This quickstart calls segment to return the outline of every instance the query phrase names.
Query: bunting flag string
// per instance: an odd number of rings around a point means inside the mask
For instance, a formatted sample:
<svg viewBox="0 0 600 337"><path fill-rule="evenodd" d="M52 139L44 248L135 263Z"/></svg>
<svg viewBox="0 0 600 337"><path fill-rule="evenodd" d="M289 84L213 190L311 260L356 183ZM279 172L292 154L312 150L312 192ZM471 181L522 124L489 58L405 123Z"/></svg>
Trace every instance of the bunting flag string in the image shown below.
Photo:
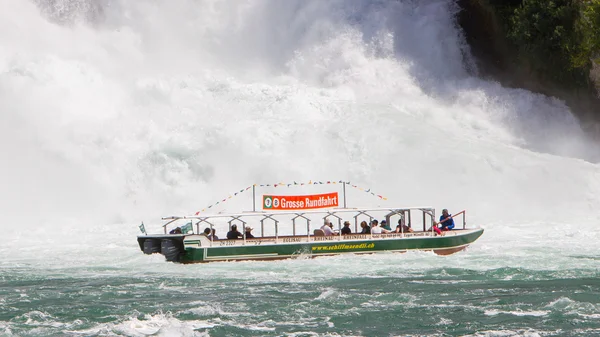
<svg viewBox="0 0 600 337"><path fill-rule="evenodd" d="M230 199L249 190L254 187L289 187L293 185L297 185L301 186L308 185L339 184L345 184L354 188L372 195L380 199L384 200L388 200L387 198L381 195L375 193L371 191L371 188L365 189L356 185L352 184L348 181L325 181L327 182L309 180L307 183L301 182L299 183L295 181L291 183L260 184L254 184L238 191L219 201L201 210L196 212L195 215L198 215L213 207L225 202Z"/></svg>

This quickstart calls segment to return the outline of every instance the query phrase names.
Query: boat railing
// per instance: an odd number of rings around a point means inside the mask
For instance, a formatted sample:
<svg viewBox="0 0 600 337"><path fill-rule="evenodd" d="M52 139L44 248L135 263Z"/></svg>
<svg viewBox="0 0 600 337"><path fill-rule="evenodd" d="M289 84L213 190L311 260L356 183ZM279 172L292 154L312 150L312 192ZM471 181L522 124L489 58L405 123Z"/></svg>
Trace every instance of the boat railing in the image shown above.
<svg viewBox="0 0 600 337"><path fill-rule="evenodd" d="M466 210L464 210L460 212L453 215L454 216L452 217L457 216L462 214L462 219L463 229L466 229Z"/></svg>
<svg viewBox="0 0 600 337"><path fill-rule="evenodd" d="M460 215L462 215L462 229L466 229L466 210L463 210L450 216L450 218L454 218Z"/></svg>
<svg viewBox="0 0 600 337"><path fill-rule="evenodd" d="M211 231L216 227L218 219L225 220L230 230L235 223L242 228L243 240L246 240L245 229L250 222L250 218L257 218L255 222L260 222L260 237L265 237L265 221L273 221L274 237L276 241L280 235L280 221L277 217L286 216L291 222L292 236L305 236L309 241L313 234L311 230L322 226L313 227L311 223L315 216L324 220L334 219L337 224L337 239L342 240L341 232L344 215L350 213L354 222L354 236L359 232L359 222L363 219L368 219L367 225L371 225L371 220L384 217L389 225L392 226L391 217L399 217L399 223L405 224L411 229L413 224L412 212L417 211L422 213L423 232L427 231L427 225L435 224L435 210L430 207L409 207L407 208L337 208L325 210L315 210L268 212L246 212L231 214L202 214L190 216L178 216L162 217L167 221L163 226L164 235L168 233L168 226L179 220L187 220L195 223L195 233L200 234L200 226L205 223ZM299 221L306 221L306 233L298 234L297 227ZM463 215L463 228L465 228L464 210L452 216ZM400 226L400 234L404 234L404 226Z"/></svg>

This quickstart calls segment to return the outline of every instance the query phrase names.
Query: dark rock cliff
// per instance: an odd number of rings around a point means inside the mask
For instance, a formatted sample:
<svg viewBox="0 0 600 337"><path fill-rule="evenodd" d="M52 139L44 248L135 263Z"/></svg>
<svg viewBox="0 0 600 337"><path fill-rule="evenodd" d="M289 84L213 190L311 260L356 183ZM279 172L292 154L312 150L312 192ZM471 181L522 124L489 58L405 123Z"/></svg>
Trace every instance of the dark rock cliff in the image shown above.
<svg viewBox="0 0 600 337"><path fill-rule="evenodd" d="M485 77L496 80L508 87L522 88L564 100L581 122L583 126L595 139L600 139L600 100L594 79L600 78L600 67L593 63L585 75L584 81L557 80L548 76L539 65L547 62L546 67L552 66L547 60L527 58L520 55L520 46L509 39L510 19L514 10L520 6L523 0L456 0L461 10L457 17L458 23L463 30L472 53L477 62L480 74ZM566 63L564 67L570 66Z"/></svg>

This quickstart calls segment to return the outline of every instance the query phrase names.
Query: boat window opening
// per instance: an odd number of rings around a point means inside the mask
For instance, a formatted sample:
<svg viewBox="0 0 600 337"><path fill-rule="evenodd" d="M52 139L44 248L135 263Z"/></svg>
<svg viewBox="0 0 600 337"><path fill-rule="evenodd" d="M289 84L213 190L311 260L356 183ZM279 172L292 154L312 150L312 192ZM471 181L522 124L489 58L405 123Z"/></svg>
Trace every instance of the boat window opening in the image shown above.
<svg viewBox="0 0 600 337"><path fill-rule="evenodd" d="M337 229L338 233L335 233L335 230L333 234L339 236L341 231L342 218L334 213L335 212L328 212L328 214L324 217L323 218L323 222L327 220L327 221L331 221L329 218L329 217L333 217L337 219L337 225L338 223Z"/></svg>
<svg viewBox="0 0 600 337"><path fill-rule="evenodd" d="M292 219L292 222L293 236L297 236L296 229L296 221L299 217L300 218L304 219L307 223L307 235L310 236L310 219L303 215L303 213L296 213L296 217L295 215Z"/></svg>
<svg viewBox="0 0 600 337"><path fill-rule="evenodd" d="M200 230L200 224L205 223L207 223L209 228L210 228L211 233L212 234L213 226L213 224L207 220L209 218L200 218L199 218L197 223L196 221L196 233L201 234L199 233L203 233ZM211 236L212 239L212 235L211 235Z"/></svg>
<svg viewBox="0 0 600 337"><path fill-rule="evenodd" d="M204 233L200 231L200 225L201 223L205 223L209 226L211 234L210 235L211 246L212 246L212 242L214 238L213 239L214 225L206 219L209 219L207 218L201 218L196 222L197 234Z"/></svg>
<svg viewBox="0 0 600 337"><path fill-rule="evenodd" d="M397 211L393 210L393 211L386 215L385 217L386 221L392 232L392 233L396 233L396 229L398 225L398 220L400 220L402 224L405 221L402 221L403 217L404 211ZM402 227L399 228L401 229L400 233L403 233Z"/></svg>
<svg viewBox="0 0 600 337"><path fill-rule="evenodd" d="M267 237L264 232L264 224L265 220L269 220L273 221L274 225L274 235L277 240L278 236L278 223L279 221L273 217L277 214L263 214L262 213L263 217L260 221L261 225L261 237Z"/></svg>
<svg viewBox="0 0 600 337"><path fill-rule="evenodd" d="M421 210L423 213L423 232L430 232L430 235L433 235L434 231L435 215L435 211L434 209L426 208L422 208L418 210ZM428 223L427 222L427 218L431 219L430 220L429 227L427 227ZM426 216L429 215L429 217Z"/></svg>
<svg viewBox="0 0 600 337"><path fill-rule="evenodd" d="M172 223L178 220L178 218L175 218L168 222L163 225L164 233L165 234L167 234L167 226Z"/></svg>
<svg viewBox="0 0 600 337"><path fill-rule="evenodd" d="M241 219L241 216L231 216L232 219L228 221L229 227L229 231L231 231L233 225L235 224L237 228L242 228L243 231L247 222ZM237 225L239 224L234 222L238 221L241 226Z"/></svg>
<svg viewBox="0 0 600 337"><path fill-rule="evenodd" d="M358 215L357 213L354 217L355 223L355 228L354 233L359 233L358 226L359 223L362 222L359 218L362 215L366 215L368 218L367 224L370 225L372 220L372 217L367 214L366 211L358 211Z"/></svg>

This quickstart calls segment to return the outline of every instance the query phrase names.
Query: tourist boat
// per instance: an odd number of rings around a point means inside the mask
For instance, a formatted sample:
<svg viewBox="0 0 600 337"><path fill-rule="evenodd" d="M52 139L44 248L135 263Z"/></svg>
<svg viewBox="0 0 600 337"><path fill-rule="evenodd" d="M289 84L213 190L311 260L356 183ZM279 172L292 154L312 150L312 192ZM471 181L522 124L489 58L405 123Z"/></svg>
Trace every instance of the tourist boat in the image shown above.
<svg viewBox="0 0 600 337"><path fill-rule="evenodd" d="M344 182L343 207L339 207L338 192L314 195L286 196L263 195L263 211L254 209L255 191L253 186L253 212L198 214L186 216L171 216L163 218L163 235L140 235L137 239L141 250L146 254L161 253L170 261L184 263L196 263L218 261L261 260L272 260L299 257L312 257L334 255L346 253L365 254L384 252L430 251L440 255L447 255L463 250L483 234L483 228L466 228L466 211L457 212L451 217L462 219L462 226L457 222L455 229L437 234L433 229L436 224L435 208L429 207L398 207L350 208L346 207ZM368 224L375 219L393 224L391 233L361 234L360 223L364 221ZM243 233L238 239L217 239L203 232L211 233L214 228L231 230L234 225ZM326 220L334 225L334 235L326 235L321 227ZM351 234L342 235L343 222L350 222ZM246 227L252 228L254 237L250 238L246 233ZM181 228L181 233L169 234L171 228ZM223 237L226 233L215 233Z"/></svg>

